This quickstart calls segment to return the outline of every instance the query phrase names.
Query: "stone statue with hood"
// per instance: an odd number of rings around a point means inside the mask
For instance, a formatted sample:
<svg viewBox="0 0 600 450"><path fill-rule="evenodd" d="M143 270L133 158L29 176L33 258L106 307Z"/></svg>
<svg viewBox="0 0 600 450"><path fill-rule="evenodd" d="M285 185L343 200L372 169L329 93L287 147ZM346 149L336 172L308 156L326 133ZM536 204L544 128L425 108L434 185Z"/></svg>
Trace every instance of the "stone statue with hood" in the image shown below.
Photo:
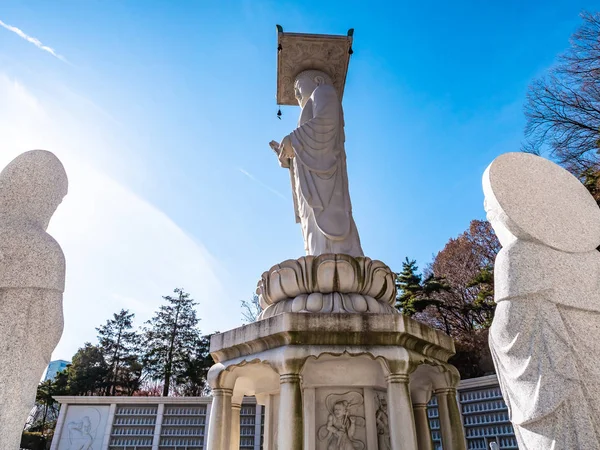
<svg viewBox="0 0 600 450"><path fill-rule="evenodd" d="M65 259L59 244L46 232L50 219L66 194L68 185L66 173L60 161L49 151L35 150L18 155L0 174L0 445L0 449L18 449L24 424L35 400L38 383L62 334L63 326L62 298L65 281Z"/></svg>
<svg viewBox="0 0 600 450"><path fill-rule="evenodd" d="M574 176L555 164L538 156L524 153L507 153L495 159L483 175L483 186L487 216L502 245L494 266L496 311L489 335L489 342L500 385L521 450L564 449L600 450L600 366L595 358L600 352L600 253L596 249L600 244L600 209L585 187Z"/></svg>
<svg viewBox="0 0 600 450"><path fill-rule="evenodd" d="M354 257L363 256L359 236L353 217L348 185L345 148L344 120L341 99L342 82L335 83L329 73L335 74L338 80L345 79L349 55L335 51L341 47L322 42L318 47L313 45L310 60L300 59L302 65L294 59L294 36L288 36L289 41L284 44L285 58L280 53L279 70L278 97L286 96L285 91L293 90L293 98L301 108L298 126L279 143L272 141L271 146L276 152L281 166L290 170L296 220L301 226L307 255L319 255L329 253L347 254ZM303 53L299 50L298 57L303 59ZM290 92L286 100L291 98ZM281 74L287 72L287 77Z"/></svg>

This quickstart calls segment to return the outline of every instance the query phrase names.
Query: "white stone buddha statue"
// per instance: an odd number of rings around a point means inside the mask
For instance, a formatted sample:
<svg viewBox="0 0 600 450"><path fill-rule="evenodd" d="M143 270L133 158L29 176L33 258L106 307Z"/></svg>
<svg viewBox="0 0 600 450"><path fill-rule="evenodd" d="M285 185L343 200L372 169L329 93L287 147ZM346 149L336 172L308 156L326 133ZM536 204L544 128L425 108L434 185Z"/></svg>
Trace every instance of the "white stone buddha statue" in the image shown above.
<svg viewBox="0 0 600 450"><path fill-rule="evenodd" d="M282 140L281 144L271 143L277 152L280 165L292 171L292 186L297 220L301 225L307 255L318 255L328 253L341 253L356 257L363 254L357 229L353 218L347 177L343 110L336 91L329 76L323 72L315 70L305 70L297 76L294 84L295 94L301 109L298 127Z"/></svg>

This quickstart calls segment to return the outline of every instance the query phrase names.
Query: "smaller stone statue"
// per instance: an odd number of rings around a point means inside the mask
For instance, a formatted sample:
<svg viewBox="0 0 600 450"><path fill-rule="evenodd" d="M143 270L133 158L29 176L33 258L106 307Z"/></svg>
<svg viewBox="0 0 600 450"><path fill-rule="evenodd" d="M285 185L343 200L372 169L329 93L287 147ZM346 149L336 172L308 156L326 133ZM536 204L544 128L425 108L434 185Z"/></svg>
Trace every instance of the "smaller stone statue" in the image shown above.
<svg viewBox="0 0 600 450"><path fill-rule="evenodd" d="M558 449L600 450L600 391L597 386L600 375L600 366L594 357L600 353L600 254L596 249L600 244L600 211L594 199L577 179L559 166L537 156L524 153L510 153L499 156L487 169L482 180L487 215L503 247L497 256L494 269L496 310L489 336L489 342L500 385L521 450Z"/></svg>
<svg viewBox="0 0 600 450"><path fill-rule="evenodd" d="M0 449L18 449L24 424L35 400L37 385L62 334L63 326L62 296L65 279L65 259L59 244L46 232L50 219L67 192L67 176L61 163L50 151L34 150L22 154L13 160L0 174Z"/></svg>
<svg viewBox="0 0 600 450"><path fill-rule="evenodd" d="M355 407L362 405L363 401L362 395L356 392L350 392L342 395L332 394L326 400L327 407L329 412L327 423L320 428L318 432L318 436L321 441L327 441L327 450L363 450L365 447L363 442L355 438L356 428L365 426L365 418L354 415L351 410Z"/></svg>

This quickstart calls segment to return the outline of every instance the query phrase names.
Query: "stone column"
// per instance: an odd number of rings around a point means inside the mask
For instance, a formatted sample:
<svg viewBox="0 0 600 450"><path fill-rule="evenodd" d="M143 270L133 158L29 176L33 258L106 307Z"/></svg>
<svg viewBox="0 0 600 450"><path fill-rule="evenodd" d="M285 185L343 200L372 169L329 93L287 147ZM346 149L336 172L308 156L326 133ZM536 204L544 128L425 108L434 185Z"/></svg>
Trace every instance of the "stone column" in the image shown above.
<svg viewBox="0 0 600 450"><path fill-rule="evenodd" d="M211 415L209 419L207 446L207 450L223 450L229 448L230 436L231 414L231 405L232 389L217 388L212 390L213 398L211 409Z"/></svg>
<svg viewBox="0 0 600 450"><path fill-rule="evenodd" d="M303 418L302 395L300 381L300 375L293 373L289 373L280 375L280 397L278 427L278 450L303 450Z"/></svg>
<svg viewBox="0 0 600 450"><path fill-rule="evenodd" d="M254 450L261 450L261 434L262 428L261 423L263 406L257 403L255 413L255 430L254 435L255 437Z"/></svg>
<svg viewBox="0 0 600 450"><path fill-rule="evenodd" d="M232 403L231 408L231 415L230 438L230 444L229 446L230 450L239 450L240 444L240 420L241 404L237 403Z"/></svg>
<svg viewBox="0 0 600 450"><path fill-rule="evenodd" d="M211 413L211 409L212 403L207 403L206 406L206 412L204 418L205 418L204 427L204 437L203 441L202 450L207 450L208 448L208 442L207 444L208 436L208 428L210 421Z"/></svg>
<svg viewBox="0 0 600 450"><path fill-rule="evenodd" d="M315 417L316 415L316 388L305 388L303 391L303 416L304 438L304 450L315 450L316 446L316 438L317 434Z"/></svg>
<svg viewBox="0 0 600 450"><path fill-rule="evenodd" d="M466 444L462 422L460 413L456 397L456 389L452 388L441 388L434 391L438 400L438 406L443 450L466 450Z"/></svg>
<svg viewBox="0 0 600 450"><path fill-rule="evenodd" d="M158 406L154 433L152 446L152 450L158 450L160 442L161 431L164 414L165 404L161 402Z"/></svg>
<svg viewBox="0 0 600 450"><path fill-rule="evenodd" d="M113 424L117 405L112 403L109 408L109 412L105 429L104 437L101 449L105 450L109 449L111 434Z"/></svg>
<svg viewBox="0 0 600 450"><path fill-rule="evenodd" d="M373 388L369 387L364 387L364 406L366 427L367 449L378 449L377 423L376 422L377 409L375 405L375 398L376 394Z"/></svg>
<svg viewBox="0 0 600 450"><path fill-rule="evenodd" d="M266 398L264 408L265 406L265 421L263 433L264 438L263 447L264 450L273 450L274 446L275 427L274 426L274 400L273 395L267 395Z"/></svg>
<svg viewBox="0 0 600 450"><path fill-rule="evenodd" d="M417 438L418 450L432 450L432 441L428 417L427 410L427 403L413 403L413 409Z"/></svg>
<svg viewBox="0 0 600 450"><path fill-rule="evenodd" d="M409 375L402 373L389 374L387 378L388 386L388 399L389 421L391 444L391 450L418 450L417 443L415 425L412 410L409 387ZM450 450L445 447L444 450Z"/></svg>

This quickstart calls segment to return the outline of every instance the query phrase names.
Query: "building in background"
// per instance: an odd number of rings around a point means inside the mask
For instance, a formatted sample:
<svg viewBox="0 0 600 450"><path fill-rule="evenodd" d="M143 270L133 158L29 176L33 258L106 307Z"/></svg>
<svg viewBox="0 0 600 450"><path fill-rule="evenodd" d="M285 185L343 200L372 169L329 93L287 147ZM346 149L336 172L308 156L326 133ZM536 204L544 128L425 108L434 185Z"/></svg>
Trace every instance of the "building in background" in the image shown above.
<svg viewBox="0 0 600 450"><path fill-rule="evenodd" d="M107 450L204 450L212 399L208 397L87 397L61 396L56 398L62 405L51 450L69 450L73 439L93 439L94 449ZM458 397L468 450L490 450L490 443L497 443L500 450L518 450L513 430L508 417L507 407L502 398L496 375L461 381L459 386ZM245 398L240 409L240 426L239 449L244 450L263 450L264 407L256 404L255 398ZM428 414L434 450L441 450L441 438L436 397L428 404Z"/></svg>
<svg viewBox="0 0 600 450"><path fill-rule="evenodd" d="M503 399L496 375L488 376L461 381L457 393L468 450L489 450L492 443L496 443L501 450L519 450L513 428L508 415L508 409ZM428 406L428 413L433 443L433 450L441 450L442 448L439 416L438 415L437 401L434 396Z"/></svg>
<svg viewBox="0 0 600 450"><path fill-rule="evenodd" d="M56 376L56 374L65 370L70 363L69 361L61 360L56 360L50 362L46 371L43 381L53 380Z"/></svg>

